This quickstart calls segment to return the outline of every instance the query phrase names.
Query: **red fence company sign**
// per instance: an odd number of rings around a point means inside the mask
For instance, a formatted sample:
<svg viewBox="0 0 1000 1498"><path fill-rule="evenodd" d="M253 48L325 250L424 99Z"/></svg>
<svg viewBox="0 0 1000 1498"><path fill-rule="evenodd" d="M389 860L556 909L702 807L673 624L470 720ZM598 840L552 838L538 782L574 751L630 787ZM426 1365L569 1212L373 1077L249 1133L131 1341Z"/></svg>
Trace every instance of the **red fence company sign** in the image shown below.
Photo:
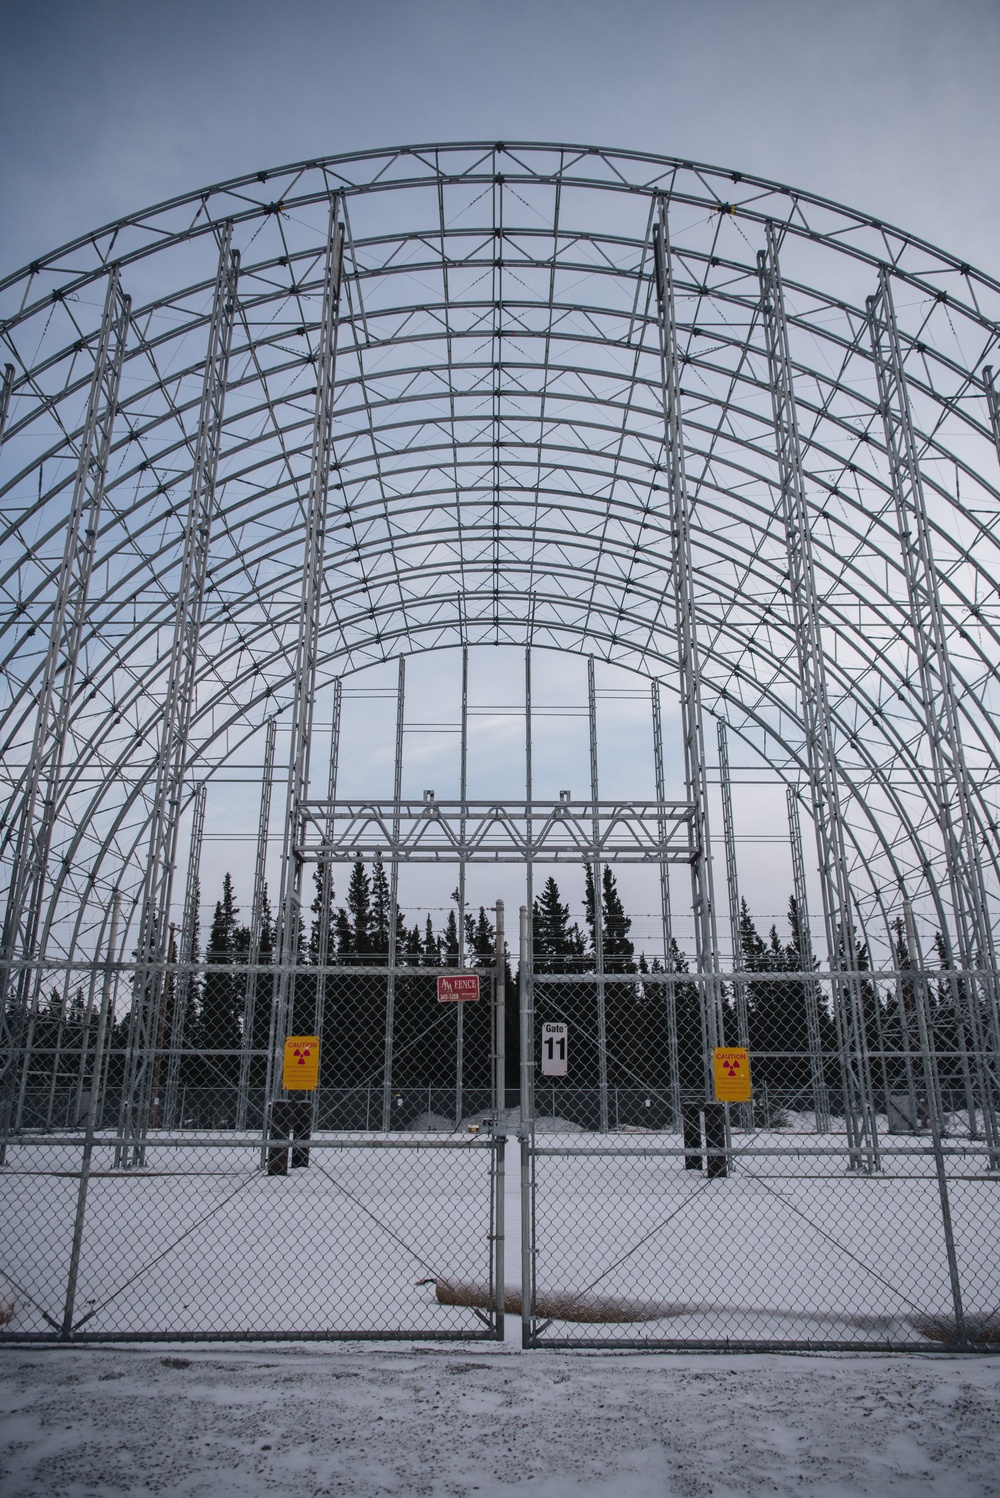
<svg viewBox="0 0 1000 1498"><path fill-rule="evenodd" d="M437 980L437 997L439 1002L462 1001L477 1001L480 997L480 983L479 976L474 974L463 974L451 976L440 976Z"/></svg>

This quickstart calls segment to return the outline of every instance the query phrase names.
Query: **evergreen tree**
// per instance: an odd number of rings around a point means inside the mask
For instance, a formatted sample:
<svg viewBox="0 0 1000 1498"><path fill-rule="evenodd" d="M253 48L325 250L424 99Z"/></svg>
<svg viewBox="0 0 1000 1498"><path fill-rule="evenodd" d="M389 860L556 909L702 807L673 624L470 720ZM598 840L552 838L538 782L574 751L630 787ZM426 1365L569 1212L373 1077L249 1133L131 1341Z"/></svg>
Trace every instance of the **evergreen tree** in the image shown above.
<svg viewBox="0 0 1000 1498"><path fill-rule="evenodd" d="M389 881L380 855L376 853L373 863L371 890L371 910L372 914L371 935L372 950L379 960L387 962L392 917ZM397 948L399 944L399 915L397 911Z"/></svg>
<svg viewBox="0 0 1000 1498"><path fill-rule="evenodd" d="M554 878L550 876L534 901L532 914L534 967L536 972L577 972L585 970L585 940L576 923L570 924L569 905L562 903L559 888Z"/></svg>
<svg viewBox="0 0 1000 1498"><path fill-rule="evenodd" d="M355 956L354 931L348 911L341 905L336 912L334 923L336 951L341 961L348 960Z"/></svg>
<svg viewBox="0 0 1000 1498"><path fill-rule="evenodd" d="M371 897L371 883L362 860L358 858L353 867L348 890L347 905L353 927L353 951L360 957L370 957L372 950L373 920Z"/></svg>
<svg viewBox="0 0 1000 1498"><path fill-rule="evenodd" d="M227 872L224 877L222 897L216 904L206 952L206 971L201 1017L202 1046L206 1049L236 1051L239 1047L246 974L214 970L232 968L238 956L237 943L237 912L231 875Z"/></svg>
<svg viewBox="0 0 1000 1498"><path fill-rule="evenodd" d="M423 953L423 944L418 924L414 924L411 930L406 933L403 950L405 963L409 966L418 967L422 965Z"/></svg>
<svg viewBox="0 0 1000 1498"><path fill-rule="evenodd" d="M251 1020L251 1048L258 1051L266 1050L269 1043L273 982L270 975L258 972L254 986L254 1002ZM266 883L262 887L261 909L259 914L260 926L260 936L258 960L261 965L274 963L275 925ZM260 1079L263 1084L263 1071Z"/></svg>
<svg viewBox="0 0 1000 1498"><path fill-rule="evenodd" d="M314 964L318 964L324 945L328 964L333 959L336 949L336 912L333 904L334 890L331 869L328 883L323 865L317 865L314 871L313 878L315 895L311 905L313 920L310 928L309 945L309 959Z"/></svg>
<svg viewBox="0 0 1000 1498"><path fill-rule="evenodd" d="M634 958L634 947L628 936L632 921L626 914L619 895L613 869L605 865L602 878L603 890L604 950L605 970L609 972L634 973L636 969Z"/></svg>
<svg viewBox="0 0 1000 1498"><path fill-rule="evenodd" d="M455 909L449 910L444 933L440 943L441 959L445 966L458 967L460 958L458 928Z"/></svg>
<svg viewBox="0 0 1000 1498"><path fill-rule="evenodd" d="M626 915L618 891L613 869L606 865L602 873L601 930L605 972L635 972L634 947L629 938L631 919ZM585 919L590 935L590 950L596 955L597 937L593 867L585 863Z"/></svg>
<svg viewBox="0 0 1000 1498"><path fill-rule="evenodd" d="M423 964L426 968L439 966L441 956L439 942L434 932L430 915L428 914L426 920L425 932L422 949Z"/></svg>

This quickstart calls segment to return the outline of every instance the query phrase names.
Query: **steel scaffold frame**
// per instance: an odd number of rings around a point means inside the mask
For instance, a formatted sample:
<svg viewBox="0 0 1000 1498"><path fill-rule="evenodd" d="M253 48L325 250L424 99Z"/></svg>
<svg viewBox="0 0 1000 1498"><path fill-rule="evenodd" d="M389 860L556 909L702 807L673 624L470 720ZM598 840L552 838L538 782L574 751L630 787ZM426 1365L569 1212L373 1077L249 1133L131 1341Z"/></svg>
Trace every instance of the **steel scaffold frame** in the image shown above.
<svg viewBox="0 0 1000 1498"><path fill-rule="evenodd" d="M186 255L184 271L135 311L115 357L126 378L118 412L109 404L94 570L78 625L79 678L60 682L73 725L55 735L62 758L37 921L39 954L86 956L96 945L111 888L123 888L133 927L151 926L157 902L142 898L145 847L179 819L157 790L159 734L177 685L164 633L178 641L175 579L188 543L170 491L196 479L222 236L241 246L241 291L229 331L232 367L211 453L220 473L198 630L205 643L177 747L191 781L208 782L303 693L292 662L301 627L301 561L317 426L307 399L327 378L337 417L322 582L315 587L311 647L322 688L368 663L442 644L569 648L642 671L686 702L689 779L705 776L701 703L790 784L805 773L821 838L835 850L822 886L828 938L852 925L882 947L904 891L929 931L963 908L956 958L989 967L997 876L994 672L1000 629L989 581L996 573L998 287L989 278L893 229L799 191L687 163L581 148L489 144L357 154L249 177L128 217L0 282L7 559L0 586L9 602L5 735L14 752L2 835L9 858L31 794L33 735L44 730L45 660L39 638L58 651L59 549L73 500L63 455L83 452L95 376L94 292ZM939 670L916 701L897 642L935 589L936 654L951 685L941 752L961 793L962 890L952 890L940 775L921 761ZM852 277L905 285L917 310L872 345L872 312L810 267L811 245L843 257ZM322 352L330 201L340 197L344 226L339 356L328 370ZM866 1038L850 971L838 1013L864 1143ZM914 584L893 515L915 474L926 532L925 583ZM787 584L789 532L779 538L772 517L797 491L809 552L798 583ZM780 242L786 293L762 317L757 242L775 269ZM434 223L397 227L388 209L433 187ZM711 902L699 907L699 971L716 962ZM802 665L801 607L815 609L813 664ZM156 1030L154 996L140 1005L141 1053ZM168 893L157 936L187 926ZM976 1077L993 1139L995 1078ZM610 230L586 219L590 201L611 203ZM24 932L8 919L5 952L21 952ZM896 385L874 400L867 384L889 372ZM815 788L834 766L836 806ZM173 856L147 860L161 880ZM829 737L817 751L817 712Z"/></svg>

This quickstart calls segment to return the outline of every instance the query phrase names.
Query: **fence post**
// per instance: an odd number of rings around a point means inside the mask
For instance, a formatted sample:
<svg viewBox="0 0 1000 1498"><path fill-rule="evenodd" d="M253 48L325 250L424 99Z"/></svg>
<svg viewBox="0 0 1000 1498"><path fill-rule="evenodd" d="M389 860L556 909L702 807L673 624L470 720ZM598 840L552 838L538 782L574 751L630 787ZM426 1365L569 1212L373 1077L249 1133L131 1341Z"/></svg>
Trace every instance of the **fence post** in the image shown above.
<svg viewBox="0 0 1000 1498"><path fill-rule="evenodd" d="M505 1053L506 1023L504 902L497 899L495 924L496 940L496 968L494 998L494 1054L492 1146L494 1163L494 1302L497 1339L502 1340L504 1336L505 1288L505 1149L506 1145L505 1088Z"/></svg>
<svg viewBox="0 0 1000 1498"><path fill-rule="evenodd" d="M63 1317L59 1340L71 1341L78 1276L97 1113L100 1100L104 1046L112 993L112 966L115 955L121 896L116 890L113 898L94 1063L94 1070L81 1165L80 1178Z"/></svg>
<svg viewBox="0 0 1000 1498"><path fill-rule="evenodd" d="M520 1026L520 1069L521 1073L519 1138L520 1148L521 1224L521 1297L522 1347L527 1350L531 1345L531 1329L534 1291L533 1234L534 1212L534 1105L533 1092L534 1070L534 1022L532 977L530 967L531 933L529 907L523 904L520 909L520 951L519 974Z"/></svg>
<svg viewBox="0 0 1000 1498"><path fill-rule="evenodd" d="M932 1044L923 967L921 965L914 978L914 998L930 1120L931 1137L937 1177L958 1344L964 1350L968 1347L948 1187L940 1126L941 1113L938 1092L938 1074ZM917 950L915 925L909 900L903 904L907 943L911 953Z"/></svg>

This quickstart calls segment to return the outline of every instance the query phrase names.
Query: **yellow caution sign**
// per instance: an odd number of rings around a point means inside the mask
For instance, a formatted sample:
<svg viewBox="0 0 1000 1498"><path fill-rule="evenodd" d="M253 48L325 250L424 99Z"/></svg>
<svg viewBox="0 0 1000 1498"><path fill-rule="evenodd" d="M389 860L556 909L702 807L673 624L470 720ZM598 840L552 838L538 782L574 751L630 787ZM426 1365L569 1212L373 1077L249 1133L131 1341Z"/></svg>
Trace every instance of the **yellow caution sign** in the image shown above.
<svg viewBox="0 0 1000 1498"><path fill-rule="evenodd" d="M285 1042L283 1063L282 1086L284 1090L314 1090L318 1086L319 1066L319 1036L289 1036Z"/></svg>
<svg viewBox="0 0 1000 1498"><path fill-rule="evenodd" d="M744 1048L722 1047L713 1050L713 1066L715 1098L716 1102L731 1102L740 1103L752 1101L749 1053Z"/></svg>

